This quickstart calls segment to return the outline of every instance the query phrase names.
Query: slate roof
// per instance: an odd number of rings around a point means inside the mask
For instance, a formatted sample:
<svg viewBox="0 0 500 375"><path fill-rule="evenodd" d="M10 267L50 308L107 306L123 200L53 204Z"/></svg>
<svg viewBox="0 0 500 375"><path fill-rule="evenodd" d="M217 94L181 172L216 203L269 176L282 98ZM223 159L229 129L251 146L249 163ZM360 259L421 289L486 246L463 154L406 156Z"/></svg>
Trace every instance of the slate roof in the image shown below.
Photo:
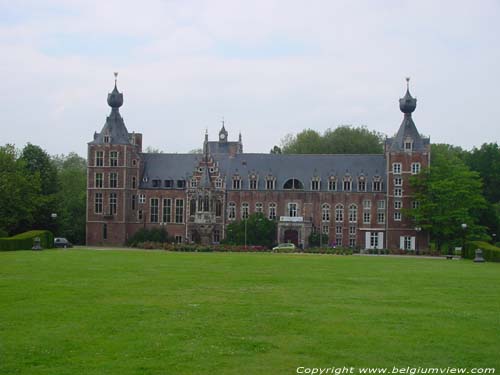
<svg viewBox="0 0 500 375"><path fill-rule="evenodd" d="M89 144L104 144L104 136L109 134L110 138L110 143L115 144L130 144L131 134L129 133L119 112L118 109L113 108L110 114L107 118L105 123L100 133L95 133L93 141L89 142Z"/></svg>
<svg viewBox="0 0 500 375"><path fill-rule="evenodd" d="M405 140L409 138L413 141L413 151L425 151L426 147L430 142L429 138L422 138L418 131L412 118L410 114L405 114L403 121L398 131L394 137L390 138L386 141L390 146L390 151L404 151L404 144Z"/></svg>
<svg viewBox="0 0 500 375"><path fill-rule="evenodd" d="M338 183L337 191L341 190L342 180L345 175L351 175L353 183L352 192L357 190L357 179L362 173L367 179L367 191L371 191L371 181L374 176L381 176L384 191L387 184L385 172L386 162L383 154L377 155L291 155L261 154L239 154L232 156L225 154L213 154L212 156L217 163L222 176L225 177L225 186L227 190L232 190L232 177L238 174L241 178L243 191L248 189L248 177L252 172L258 175L258 190L265 190L266 176L271 175L276 178L276 190L282 190L285 182L292 177L298 179L304 184L304 191L311 191L311 178L320 176L321 182L321 191L327 191L329 176L336 176ZM139 188L153 188L152 179L167 180L189 179L204 156L200 154L142 154L144 166L143 178Z"/></svg>

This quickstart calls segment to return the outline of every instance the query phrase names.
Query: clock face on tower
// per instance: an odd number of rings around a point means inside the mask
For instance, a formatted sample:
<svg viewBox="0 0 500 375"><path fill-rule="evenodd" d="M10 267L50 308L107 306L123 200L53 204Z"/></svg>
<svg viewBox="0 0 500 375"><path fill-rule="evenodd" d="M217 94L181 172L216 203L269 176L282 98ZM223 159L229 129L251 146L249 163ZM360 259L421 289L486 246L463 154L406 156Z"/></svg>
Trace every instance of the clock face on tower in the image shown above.
<svg viewBox="0 0 500 375"><path fill-rule="evenodd" d="M226 136L225 135L224 133L221 133L219 137L220 137L220 140L224 140Z"/></svg>

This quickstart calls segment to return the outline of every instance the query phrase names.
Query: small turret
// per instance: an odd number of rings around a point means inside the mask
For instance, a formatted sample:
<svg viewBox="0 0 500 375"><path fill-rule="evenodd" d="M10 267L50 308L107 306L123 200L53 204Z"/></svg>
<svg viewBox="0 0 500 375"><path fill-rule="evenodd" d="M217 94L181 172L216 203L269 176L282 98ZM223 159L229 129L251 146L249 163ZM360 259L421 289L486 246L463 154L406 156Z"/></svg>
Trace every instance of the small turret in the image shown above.
<svg viewBox="0 0 500 375"><path fill-rule="evenodd" d="M406 93L404 97L399 99L400 110L404 113L406 114L410 114L415 111L417 99L412 97L409 91L409 82L410 78L408 76L406 79L407 85L407 89Z"/></svg>
<svg viewBox="0 0 500 375"><path fill-rule="evenodd" d="M118 73L116 72L114 73L115 79L115 84L114 88L112 92L108 94L107 101L108 105L114 109L117 109L123 105L123 94L118 91L117 86L117 79Z"/></svg>

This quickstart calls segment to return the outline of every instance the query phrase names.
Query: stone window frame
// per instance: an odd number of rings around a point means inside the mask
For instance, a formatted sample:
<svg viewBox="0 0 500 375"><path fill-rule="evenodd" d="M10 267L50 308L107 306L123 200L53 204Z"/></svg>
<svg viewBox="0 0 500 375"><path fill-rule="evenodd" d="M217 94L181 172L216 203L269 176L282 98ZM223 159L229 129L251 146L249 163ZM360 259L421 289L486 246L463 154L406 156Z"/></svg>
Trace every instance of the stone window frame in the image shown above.
<svg viewBox="0 0 500 375"><path fill-rule="evenodd" d="M321 216L322 222L330 222L330 218L331 208L330 204L326 203L323 203L321 207Z"/></svg>
<svg viewBox="0 0 500 375"><path fill-rule="evenodd" d="M353 203L349 205L348 211L349 219L349 223L355 223L357 222L358 212L358 206L355 204Z"/></svg>
<svg viewBox="0 0 500 375"><path fill-rule="evenodd" d="M414 175L419 174L421 170L421 163L419 162L415 162L411 164L411 173Z"/></svg>
<svg viewBox="0 0 500 375"><path fill-rule="evenodd" d="M109 166L112 167L117 167L119 163L119 152L115 150L113 150L109 152Z"/></svg>
<svg viewBox="0 0 500 375"><path fill-rule="evenodd" d="M228 214L228 220L232 220L231 221L236 219L236 207L237 207L235 202L231 201L229 203L228 201L228 206L227 210Z"/></svg>
<svg viewBox="0 0 500 375"><path fill-rule="evenodd" d="M335 176L330 176L328 182L328 190L331 191L337 191L337 177Z"/></svg>
<svg viewBox="0 0 500 375"><path fill-rule="evenodd" d="M242 188L242 180L240 176L238 175L234 175L232 178L232 189L235 190L241 190Z"/></svg>
<svg viewBox="0 0 500 375"><path fill-rule="evenodd" d="M274 202L269 202L268 205L268 216L269 220L276 220L277 216L277 204Z"/></svg>
<svg viewBox="0 0 500 375"><path fill-rule="evenodd" d="M335 206L335 222L343 222L344 220L344 208L343 204L340 204L340 203Z"/></svg>
<svg viewBox="0 0 500 375"><path fill-rule="evenodd" d="M102 172L98 172L94 174L94 187L97 188L103 188L104 184L104 175Z"/></svg>
<svg viewBox="0 0 500 375"><path fill-rule="evenodd" d="M311 190L316 191L322 190L321 189L321 178L316 176L312 178L310 183L311 189Z"/></svg>
<svg viewBox="0 0 500 375"><path fill-rule="evenodd" d="M248 202L242 202L241 204L240 211L241 219L244 220L248 220L248 218L250 215L250 206Z"/></svg>

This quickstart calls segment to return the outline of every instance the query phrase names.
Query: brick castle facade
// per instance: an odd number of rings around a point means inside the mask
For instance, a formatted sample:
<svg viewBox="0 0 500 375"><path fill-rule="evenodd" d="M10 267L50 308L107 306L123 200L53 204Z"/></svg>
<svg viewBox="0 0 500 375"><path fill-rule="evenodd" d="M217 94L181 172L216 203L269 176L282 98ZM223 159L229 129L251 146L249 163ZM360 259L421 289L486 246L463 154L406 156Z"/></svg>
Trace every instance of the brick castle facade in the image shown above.
<svg viewBox="0 0 500 375"><path fill-rule="evenodd" d="M408 90L399 102L404 120L395 136L386 140L383 155L289 155L244 153L241 133L237 141L230 141L223 122L217 141L210 141L206 133L201 154L155 154L142 152L142 134L128 131L119 110L123 103L123 95L118 90L116 85L107 100L112 110L103 128L88 145L87 245L121 245L140 228L163 227L179 242L217 243L225 237L227 225L235 220L243 220L254 212L259 212L276 221L278 228L276 242L293 242L297 245L307 247L310 232L320 231L328 236L330 245L357 247L366 249L381 248L415 250L428 248L428 234L419 230L401 211L405 209L419 204L412 197L409 178L430 164L430 140L420 136L411 117L417 103Z"/></svg>

